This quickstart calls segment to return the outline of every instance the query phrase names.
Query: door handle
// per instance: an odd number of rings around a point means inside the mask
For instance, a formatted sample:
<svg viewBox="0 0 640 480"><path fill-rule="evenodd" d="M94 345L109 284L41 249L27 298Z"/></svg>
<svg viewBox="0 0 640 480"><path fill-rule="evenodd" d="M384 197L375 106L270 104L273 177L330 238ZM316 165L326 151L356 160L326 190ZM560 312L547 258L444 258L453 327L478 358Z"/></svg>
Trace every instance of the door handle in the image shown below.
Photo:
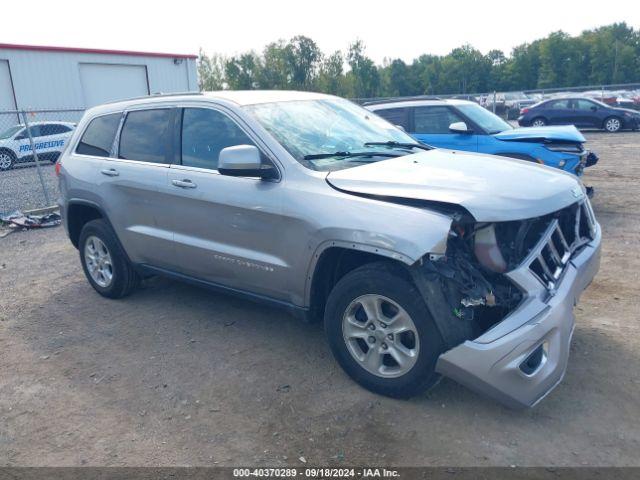
<svg viewBox="0 0 640 480"><path fill-rule="evenodd" d="M119 172L113 168L109 168L111 169L102 169L101 172L103 175L114 177L119 175Z"/></svg>
<svg viewBox="0 0 640 480"><path fill-rule="evenodd" d="M190 180L188 179L184 179L182 180L172 180L172 184L175 186L182 188L195 188L198 186Z"/></svg>

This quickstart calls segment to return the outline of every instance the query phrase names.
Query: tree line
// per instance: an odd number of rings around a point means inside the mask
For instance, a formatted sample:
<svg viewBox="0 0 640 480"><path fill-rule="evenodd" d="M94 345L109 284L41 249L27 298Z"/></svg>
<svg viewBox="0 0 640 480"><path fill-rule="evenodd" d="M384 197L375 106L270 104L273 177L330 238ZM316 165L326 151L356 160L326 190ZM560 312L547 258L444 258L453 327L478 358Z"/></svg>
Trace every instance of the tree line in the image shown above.
<svg viewBox="0 0 640 480"><path fill-rule="evenodd" d="M571 36L561 31L555 32L542 39L516 46L509 55L499 50L492 50L485 55L470 45L464 45L443 56L424 54L408 63L400 59L386 59L378 66L367 54L363 41L357 40L351 43L346 50L325 54L311 38L302 35L268 44L261 53L251 51L228 57L218 54L208 55L201 50L198 59L199 87L204 91L227 89L289 89L318 91L353 98L362 98L434 94L472 93L570 87L574 86L631 83L640 81L640 32L623 22L583 31L579 36Z"/></svg>

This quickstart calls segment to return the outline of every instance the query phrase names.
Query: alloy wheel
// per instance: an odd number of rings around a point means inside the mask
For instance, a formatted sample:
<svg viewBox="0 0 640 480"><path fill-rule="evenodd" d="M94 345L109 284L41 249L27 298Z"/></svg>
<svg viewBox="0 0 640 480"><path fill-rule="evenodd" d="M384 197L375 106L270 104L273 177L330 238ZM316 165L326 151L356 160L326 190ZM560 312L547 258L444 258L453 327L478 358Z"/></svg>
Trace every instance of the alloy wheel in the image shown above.
<svg viewBox="0 0 640 480"><path fill-rule="evenodd" d="M94 282L101 287L106 288L110 285L113 279L113 268L111 256L109 251L105 244L97 236L90 236L85 243L84 254L86 266L89 273Z"/></svg>
<svg viewBox="0 0 640 480"><path fill-rule="evenodd" d="M608 119L605 125L605 129L610 132L617 132L620 128L621 125L619 120L616 118L612 118Z"/></svg>
<svg viewBox="0 0 640 480"><path fill-rule="evenodd" d="M418 358L420 344L417 329L409 314L396 302L384 296L375 294L368 294L359 297L352 301L343 315L342 326L343 337L349 352L362 368L374 375L385 378L392 378L404 375L414 366Z"/></svg>
<svg viewBox="0 0 640 480"><path fill-rule="evenodd" d="M12 160L11 156L7 153L3 152L1 153L0 154L0 170L7 170L11 167L12 163Z"/></svg>

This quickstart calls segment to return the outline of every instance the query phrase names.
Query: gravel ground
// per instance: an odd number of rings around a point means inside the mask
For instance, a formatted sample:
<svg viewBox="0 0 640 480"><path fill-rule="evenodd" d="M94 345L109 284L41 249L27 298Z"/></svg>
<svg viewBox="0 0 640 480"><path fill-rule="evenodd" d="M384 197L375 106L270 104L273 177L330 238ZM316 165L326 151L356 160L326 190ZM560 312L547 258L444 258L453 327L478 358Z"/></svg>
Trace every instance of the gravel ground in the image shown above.
<svg viewBox="0 0 640 480"><path fill-rule="evenodd" d="M638 322L640 219L640 134L605 135L589 134L590 146L601 155L601 163L589 170L584 181L597 187L593 204L604 232L602 269L576 309L577 325L567 374L561 385L533 410L511 411L446 379L429 394L405 402L372 395L349 380L332 359L319 325L306 325L281 312L163 279L148 281L142 290L122 301L109 301L97 295L84 279L76 253L60 229L15 233L0 241L0 442L0 465L301 465L301 456L310 464L427 465L640 466L640 326Z"/></svg>
<svg viewBox="0 0 640 480"><path fill-rule="evenodd" d="M0 172L0 213L6 213L17 210L26 210L44 207L48 206L42 188L35 163L34 162L22 164L12 170ZM53 206L58 196L58 182L55 175L54 165L48 162L41 162L42 175L50 200L49 204Z"/></svg>

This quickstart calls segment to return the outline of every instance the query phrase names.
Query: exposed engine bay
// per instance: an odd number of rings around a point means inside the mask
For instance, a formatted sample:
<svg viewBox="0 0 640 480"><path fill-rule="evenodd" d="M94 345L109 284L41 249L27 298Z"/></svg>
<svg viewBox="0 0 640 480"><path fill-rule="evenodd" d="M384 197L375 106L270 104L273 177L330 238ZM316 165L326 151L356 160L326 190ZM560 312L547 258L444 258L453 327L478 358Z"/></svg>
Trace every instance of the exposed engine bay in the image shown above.
<svg viewBox="0 0 640 480"><path fill-rule="evenodd" d="M477 337L501 321L520 304L525 294L504 274L520 266L530 253L542 241L553 222L561 238L555 241L566 246L556 248L554 242L550 241L549 254L544 249L537 259L533 260L530 267L540 278L541 282L546 283L545 270L549 270L548 264L558 268L553 257L559 257L558 250L563 254L562 262L566 263L571 255L590 240L589 222L584 218L587 214L584 204L577 203L551 214L519 221L484 223L475 222L469 215L457 215L450 230L445 255L432 255L423 261L421 268L425 278L422 287L428 286L429 297L434 316L443 315L452 321L442 330L449 330L451 322L457 322L453 333L449 332L451 342L457 343ZM545 264L537 273L537 260ZM439 290L443 293L441 299L434 291Z"/></svg>

